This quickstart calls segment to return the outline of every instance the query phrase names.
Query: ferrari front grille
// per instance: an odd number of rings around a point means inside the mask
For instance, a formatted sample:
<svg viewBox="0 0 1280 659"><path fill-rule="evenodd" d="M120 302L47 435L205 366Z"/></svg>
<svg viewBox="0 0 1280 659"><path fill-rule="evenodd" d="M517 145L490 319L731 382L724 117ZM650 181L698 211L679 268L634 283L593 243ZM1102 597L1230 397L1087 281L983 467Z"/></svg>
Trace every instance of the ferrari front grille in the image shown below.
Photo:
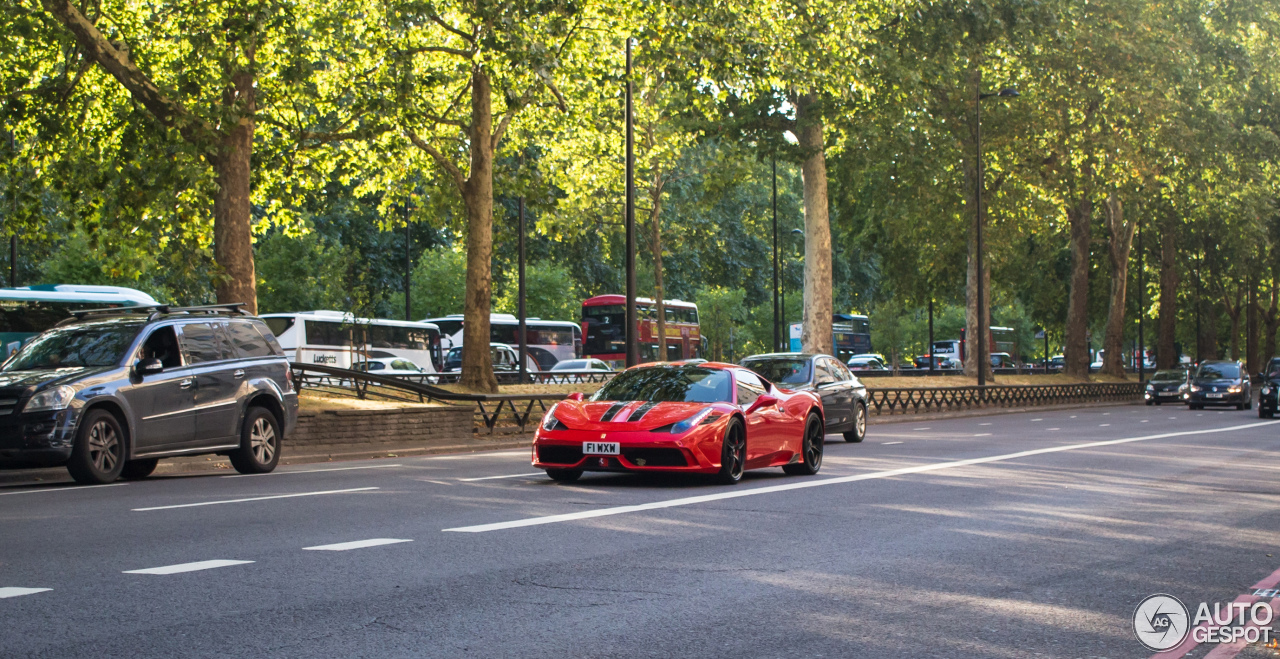
<svg viewBox="0 0 1280 659"><path fill-rule="evenodd" d="M680 449L670 448L622 448L622 455L630 462L639 466L668 467L684 467L689 465Z"/></svg>
<svg viewBox="0 0 1280 659"><path fill-rule="evenodd" d="M577 464L583 457L581 446L541 445L537 449L539 461L543 463L558 464Z"/></svg>

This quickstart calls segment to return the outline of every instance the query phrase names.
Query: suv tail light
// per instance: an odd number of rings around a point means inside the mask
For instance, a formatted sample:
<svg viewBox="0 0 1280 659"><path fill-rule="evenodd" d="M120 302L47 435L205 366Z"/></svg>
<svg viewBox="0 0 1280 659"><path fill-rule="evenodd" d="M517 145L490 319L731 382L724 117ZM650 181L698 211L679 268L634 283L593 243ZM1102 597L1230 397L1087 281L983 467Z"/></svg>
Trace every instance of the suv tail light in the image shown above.
<svg viewBox="0 0 1280 659"><path fill-rule="evenodd" d="M287 384L286 390L291 393L294 389L294 384L292 371L292 367L287 367L285 376L286 386Z"/></svg>

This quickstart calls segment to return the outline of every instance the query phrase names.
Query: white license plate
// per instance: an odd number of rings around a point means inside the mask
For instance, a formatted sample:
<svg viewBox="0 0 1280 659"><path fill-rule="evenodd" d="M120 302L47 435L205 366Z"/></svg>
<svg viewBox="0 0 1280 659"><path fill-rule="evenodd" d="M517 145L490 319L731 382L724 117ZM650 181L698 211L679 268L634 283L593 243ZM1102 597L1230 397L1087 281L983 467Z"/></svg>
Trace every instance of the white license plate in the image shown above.
<svg viewBox="0 0 1280 659"><path fill-rule="evenodd" d="M620 455L620 444L616 442L583 442L583 446L582 451L584 455Z"/></svg>
<svg viewBox="0 0 1280 659"><path fill-rule="evenodd" d="M1161 392L1157 392L1159 396L1176 396L1178 392L1172 391L1165 391Z"/></svg>
<svg viewBox="0 0 1280 659"><path fill-rule="evenodd" d="M1205 395L1208 398L1223 398L1224 395L1220 393L1209 393Z"/></svg>

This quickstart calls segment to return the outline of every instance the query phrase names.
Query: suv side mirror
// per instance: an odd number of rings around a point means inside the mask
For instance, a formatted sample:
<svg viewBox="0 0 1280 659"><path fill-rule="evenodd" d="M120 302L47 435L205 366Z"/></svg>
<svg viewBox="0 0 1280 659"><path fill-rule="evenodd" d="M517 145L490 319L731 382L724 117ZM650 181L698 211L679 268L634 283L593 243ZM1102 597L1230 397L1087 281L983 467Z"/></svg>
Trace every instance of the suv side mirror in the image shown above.
<svg viewBox="0 0 1280 659"><path fill-rule="evenodd" d="M140 359L135 366L135 372L140 375L152 374L162 371L164 367L162 361L156 358Z"/></svg>

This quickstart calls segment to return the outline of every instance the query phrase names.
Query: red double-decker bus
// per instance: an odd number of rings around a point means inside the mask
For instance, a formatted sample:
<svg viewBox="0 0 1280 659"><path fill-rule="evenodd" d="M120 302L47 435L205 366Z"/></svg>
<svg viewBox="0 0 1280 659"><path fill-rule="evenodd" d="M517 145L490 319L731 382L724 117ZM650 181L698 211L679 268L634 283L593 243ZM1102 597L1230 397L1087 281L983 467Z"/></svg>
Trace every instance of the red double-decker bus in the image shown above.
<svg viewBox="0 0 1280 659"><path fill-rule="evenodd" d="M678 300L665 300L666 330L665 350L660 352L657 334L656 301L648 298L636 298L641 362L666 361L701 358L704 349L699 327L698 310L695 304ZM584 300L582 311L583 355L600 359L618 365L626 362L625 308L626 298L622 295L601 295Z"/></svg>

